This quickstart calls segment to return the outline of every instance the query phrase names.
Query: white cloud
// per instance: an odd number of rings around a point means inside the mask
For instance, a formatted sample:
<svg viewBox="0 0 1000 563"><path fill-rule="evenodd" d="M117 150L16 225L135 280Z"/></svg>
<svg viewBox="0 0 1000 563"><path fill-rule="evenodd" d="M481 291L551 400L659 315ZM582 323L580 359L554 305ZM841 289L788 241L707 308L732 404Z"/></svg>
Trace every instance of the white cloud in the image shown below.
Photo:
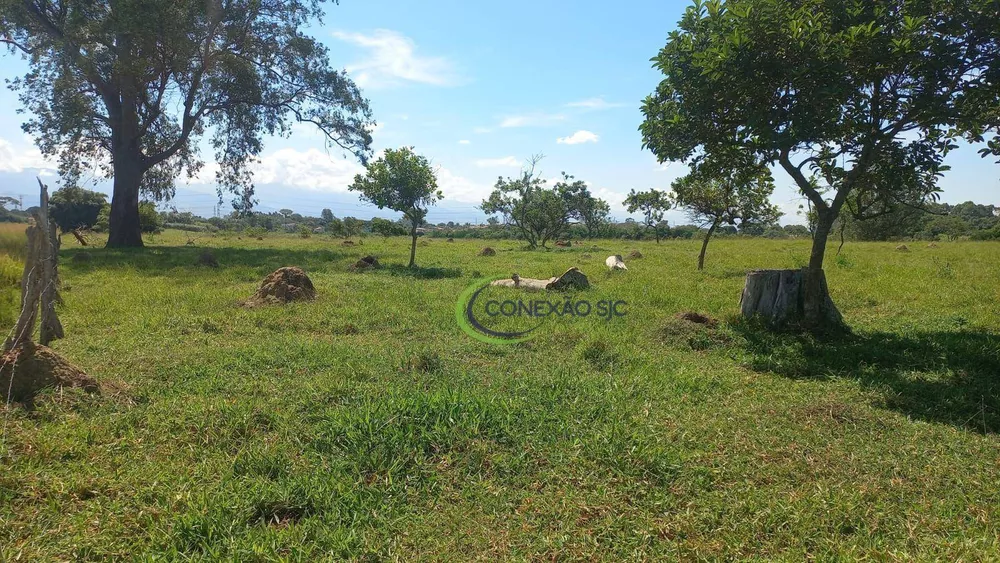
<svg viewBox="0 0 1000 563"><path fill-rule="evenodd" d="M657 166L654 170L658 172L663 172L667 171L670 167L672 163L671 162L667 162Z"/></svg>
<svg viewBox="0 0 1000 563"><path fill-rule="evenodd" d="M626 104L608 102L601 97L596 97L566 104L567 107L576 108L580 108L588 110L602 110L620 107L624 107Z"/></svg>
<svg viewBox="0 0 1000 563"><path fill-rule="evenodd" d="M5 172L20 173L27 169L53 170L57 167L55 163L46 159L35 146L16 146L4 139L0 138L0 172Z"/></svg>
<svg viewBox="0 0 1000 563"><path fill-rule="evenodd" d="M492 129L484 127L477 127L474 129L474 133L479 134L487 134L493 131L492 130Z"/></svg>
<svg viewBox="0 0 1000 563"><path fill-rule="evenodd" d="M463 139L458 141L458 144L463 145L467 145L471 144L471 141Z"/></svg>
<svg viewBox="0 0 1000 563"><path fill-rule="evenodd" d="M551 125L565 120L566 116L559 114L532 113L528 114L511 116L504 117L500 124L500 128L506 128L527 127Z"/></svg>
<svg viewBox="0 0 1000 563"><path fill-rule="evenodd" d="M519 167L521 164L519 160L511 155L506 157L493 159L480 159L475 162L476 166L484 168L497 167Z"/></svg>
<svg viewBox="0 0 1000 563"><path fill-rule="evenodd" d="M455 202L479 204L488 197L492 190L489 185L481 184L463 177L456 175L445 168L441 167L436 172L439 187L443 193L446 201Z"/></svg>
<svg viewBox="0 0 1000 563"><path fill-rule="evenodd" d="M364 167L355 160L334 157L317 149L310 149L303 151L289 148L285 148L262 156L260 163L253 166L255 182L259 184L278 184L323 192L347 192L347 186L352 183L355 175L364 172Z"/></svg>
<svg viewBox="0 0 1000 563"><path fill-rule="evenodd" d="M346 70L361 87L374 88L390 87L409 82L441 86L451 86L460 83L461 79L451 61L443 57L433 57L417 55L415 43L409 38L397 32L384 29L377 29L372 34L354 33L339 31L332 32L335 38L369 50L368 56L362 60L347 66Z"/></svg>
<svg viewBox="0 0 1000 563"><path fill-rule="evenodd" d="M567 137L562 137L557 139L558 144L576 145L591 142L596 143L599 139L598 135L592 132L584 130L580 130Z"/></svg>

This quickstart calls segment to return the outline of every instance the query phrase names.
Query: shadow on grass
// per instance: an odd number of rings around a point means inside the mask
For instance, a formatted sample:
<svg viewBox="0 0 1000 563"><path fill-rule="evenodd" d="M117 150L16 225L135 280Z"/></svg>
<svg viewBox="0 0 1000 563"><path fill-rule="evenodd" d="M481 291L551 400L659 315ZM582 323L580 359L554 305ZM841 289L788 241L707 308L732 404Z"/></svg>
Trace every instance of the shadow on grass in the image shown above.
<svg viewBox="0 0 1000 563"><path fill-rule="evenodd" d="M400 277L410 277L418 279L434 279L457 278L462 277L462 270L458 268L434 267L426 267L416 266L412 268L398 264L390 264L384 268L384 271L390 275Z"/></svg>
<svg viewBox="0 0 1000 563"><path fill-rule="evenodd" d="M322 271L339 271L343 265L338 261L352 259L360 251L328 250L294 250L274 248L205 247L191 246L158 246L134 249L76 248L61 250L60 267L85 272L93 270L120 268L131 268L143 273L162 275L190 276L192 269L207 269L198 265L199 256L207 251L213 254L222 270L233 268L250 268L263 276L282 266L298 266L307 272Z"/></svg>
<svg viewBox="0 0 1000 563"><path fill-rule="evenodd" d="M808 335L771 333L752 323L736 322L731 326L744 339L750 368L759 371L768 371L792 378L816 378L839 377L855 379L866 387L880 391L883 396L883 406L922 420L944 423L985 434L1000 432L1000 335L977 331L927 332L903 335L883 332L861 333L818 339Z"/></svg>

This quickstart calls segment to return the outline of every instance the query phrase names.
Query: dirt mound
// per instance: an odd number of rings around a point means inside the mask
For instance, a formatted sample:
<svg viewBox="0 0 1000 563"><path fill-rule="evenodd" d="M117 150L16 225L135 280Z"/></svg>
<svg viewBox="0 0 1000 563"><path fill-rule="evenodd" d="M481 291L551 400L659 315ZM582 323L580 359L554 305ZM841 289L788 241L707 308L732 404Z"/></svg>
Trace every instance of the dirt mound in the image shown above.
<svg viewBox="0 0 1000 563"><path fill-rule="evenodd" d="M642 253L637 250L634 250L627 256L631 259L640 259L644 257Z"/></svg>
<svg viewBox="0 0 1000 563"><path fill-rule="evenodd" d="M710 328L713 328L717 326L718 322L717 320L703 314L691 311L678 313L677 317L678 319L698 324L704 325Z"/></svg>
<svg viewBox="0 0 1000 563"><path fill-rule="evenodd" d="M213 268L218 268L219 266L218 260L212 252L207 249L199 254L197 259L196 264L200 266L205 266Z"/></svg>
<svg viewBox="0 0 1000 563"><path fill-rule="evenodd" d="M373 256L369 255L362 258L355 263L356 264L351 265L349 269L354 270L358 270L377 269L381 268L381 266L377 259Z"/></svg>
<svg viewBox="0 0 1000 563"><path fill-rule="evenodd" d="M304 271L297 267L282 267L267 276L262 282L256 293L244 303L249 307L270 304L283 304L288 302L314 299L317 293L311 281Z"/></svg>
<svg viewBox="0 0 1000 563"><path fill-rule="evenodd" d="M480 251L478 255L481 256L495 256L496 252L493 248L489 247L485 247Z"/></svg>
<svg viewBox="0 0 1000 563"><path fill-rule="evenodd" d="M590 286L589 281L585 274L576 267L571 267L563 274L552 281L548 288L559 290L571 288L580 289L588 289Z"/></svg>
<svg viewBox="0 0 1000 563"><path fill-rule="evenodd" d="M896 251L905 252L909 252L909 248L905 245L900 245L895 248Z"/></svg>
<svg viewBox="0 0 1000 563"><path fill-rule="evenodd" d="M454 241L454 239L452 238L447 238L446 242L453 243Z"/></svg>
<svg viewBox="0 0 1000 563"><path fill-rule="evenodd" d="M15 348L3 356L0 371L0 388L5 390L10 389L11 399L29 405L37 393L44 389L54 387L59 388L64 387L79 388L92 393L100 393L99 384L79 368L70 363L48 347L35 344L29 342Z"/></svg>

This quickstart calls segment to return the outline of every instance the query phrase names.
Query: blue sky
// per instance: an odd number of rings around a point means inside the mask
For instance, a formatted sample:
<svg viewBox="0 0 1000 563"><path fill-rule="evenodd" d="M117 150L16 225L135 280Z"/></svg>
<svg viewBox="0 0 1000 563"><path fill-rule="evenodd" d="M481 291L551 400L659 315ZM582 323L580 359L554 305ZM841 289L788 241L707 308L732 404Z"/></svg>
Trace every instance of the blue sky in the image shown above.
<svg viewBox="0 0 1000 563"><path fill-rule="evenodd" d="M562 170L588 182L592 191L612 204L612 214L621 220L628 216L620 204L630 189L668 189L672 180L686 172L682 164L659 165L650 152L642 150L639 132L641 100L654 89L661 76L648 62L663 44L688 2L676 1L593 2L510 1L502 3L455 1L420 2L342 0L341 5L329 5L324 23L309 30L329 47L334 65L348 70L369 97L378 126L374 134L375 149L411 145L434 162L446 199L428 217L433 222L486 220L475 207L489 193L498 176L515 174L528 156L544 153L541 169L545 178L556 178ZM269 140L257 176L260 211L288 208L315 216L326 206L339 216L395 216L363 204L345 188L361 166L337 152L325 152L320 136L303 126L290 138ZM52 163L45 163L19 128L23 116L15 114L16 97L5 89L0 94L0 121L0 195L34 194L34 175L52 176ZM979 158L973 147L963 147L947 158L953 169L942 181L944 202L1000 203L1000 165ZM216 202L210 166L199 181L179 184L176 207L210 215ZM774 200L786 213L782 223L802 222L794 213L802 200L788 178L777 170ZM12 78L24 72L23 62L9 56L0 57L0 78ZM683 212L671 211L667 218L674 224L687 222Z"/></svg>

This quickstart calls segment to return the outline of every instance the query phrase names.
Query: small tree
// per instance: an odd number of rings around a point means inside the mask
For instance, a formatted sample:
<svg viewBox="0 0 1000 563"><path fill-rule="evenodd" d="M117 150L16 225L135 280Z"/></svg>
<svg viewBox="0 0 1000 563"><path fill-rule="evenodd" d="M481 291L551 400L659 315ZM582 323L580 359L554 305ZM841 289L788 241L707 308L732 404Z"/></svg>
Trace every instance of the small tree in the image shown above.
<svg viewBox="0 0 1000 563"><path fill-rule="evenodd" d="M675 181L672 185L676 204L687 211L692 220L708 227L698 259L698 270L702 270L709 240L720 226L769 225L777 221L781 214L778 208L770 203L768 199L773 192L774 186L769 169L762 166L757 168L750 167L727 171L715 170L705 167Z"/></svg>
<svg viewBox="0 0 1000 563"><path fill-rule="evenodd" d="M336 236L349 236L345 234L344 221L335 217L328 222L327 230L331 235Z"/></svg>
<svg viewBox="0 0 1000 563"><path fill-rule="evenodd" d="M156 208L156 204L148 201L140 202L139 209L140 228L143 233L158 233L162 228L163 220Z"/></svg>
<svg viewBox="0 0 1000 563"><path fill-rule="evenodd" d="M566 202L570 219L576 220L583 224L586 230L586 237L593 238L610 220L610 208L607 202L592 196L585 182L581 180L574 180L574 177L563 172L563 179L555 184L554 189Z"/></svg>
<svg viewBox="0 0 1000 563"><path fill-rule="evenodd" d="M87 229L94 227L98 220L99 215L103 206L107 205L107 198L105 194L73 186L66 186L53 193L49 201L51 218L60 229L64 233L80 228Z"/></svg>
<svg viewBox="0 0 1000 563"><path fill-rule="evenodd" d="M340 232L346 237L350 238L361 234L363 231L364 222L362 220L352 217L345 217L341 222L341 227Z"/></svg>
<svg viewBox="0 0 1000 563"><path fill-rule="evenodd" d="M660 243L660 226L663 222L664 214L673 206L667 193L653 189L643 192L636 192L633 188L623 203L630 214L638 212L643 216L643 224L647 230L652 228L657 243Z"/></svg>
<svg viewBox="0 0 1000 563"><path fill-rule="evenodd" d="M481 208L487 215L500 214L507 225L514 225L523 240L527 242L530 248L535 248L540 244L544 249L548 241L556 239L568 228L570 211L565 191L561 192L544 187L546 182L536 171L536 166L544 156L535 154L528 162L518 178L499 178L492 193L488 199L483 201ZM572 177L564 175L564 179Z"/></svg>
<svg viewBox="0 0 1000 563"><path fill-rule="evenodd" d="M360 192L362 199L375 205L380 209L388 208L402 213L410 223L411 246L409 267L414 267L417 241L417 230L424 222L429 207L444 197L437 187L437 182L435 174L426 158L413 152L413 147L403 147L399 149L387 149L382 157L368 164L366 176L357 175L349 189Z"/></svg>
<svg viewBox="0 0 1000 563"><path fill-rule="evenodd" d="M332 222L334 218L333 212L329 208L324 208L321 212L321 219L324 224L328 224Z"/></svg>
<svg viewBox="0 0 1000 563"><path fill-rule="evenodd" d="M399 223L382 218L375 217L370 220L371 232L383 235L384 237L399 236L407 234L405 227Z"/></svg>

